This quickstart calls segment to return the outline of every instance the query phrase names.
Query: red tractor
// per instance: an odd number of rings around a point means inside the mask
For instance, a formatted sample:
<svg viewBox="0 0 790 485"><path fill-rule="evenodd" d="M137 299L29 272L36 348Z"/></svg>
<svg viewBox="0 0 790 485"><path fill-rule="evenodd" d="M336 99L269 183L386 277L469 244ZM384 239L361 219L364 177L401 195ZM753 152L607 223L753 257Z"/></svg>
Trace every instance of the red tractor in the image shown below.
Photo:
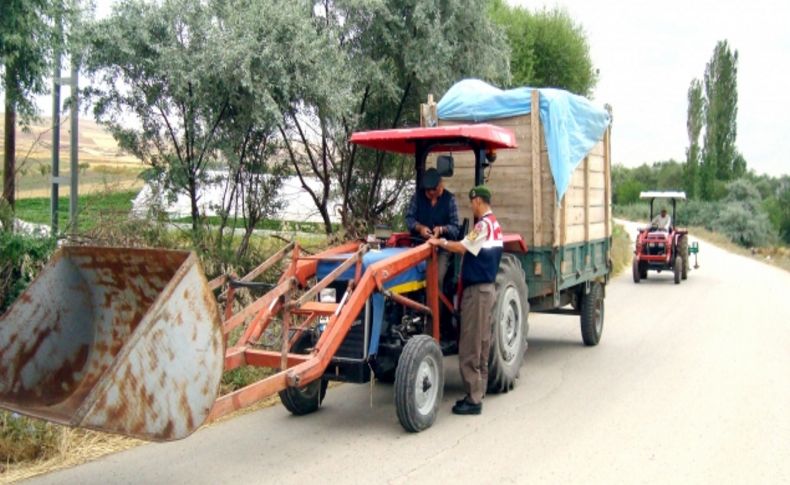
<svg viewBox="0 0 790 485"><path fill-rule="evenodd" d="M685 192L669 191L650 191L640 193L640 199L649 200L650 208L650 224L646 227L640 228L636 241L633 263L633 279L635 283L647 278L648 270L654 270L659 273L664 270L673 271L675 284L679 284L683 280L687 279L689 260L688 231L675 226L676 204L678 200L686 200ZM654 217L655 201L660 200L671 201L672 209L672 216L668 216L666 209L662 204L659 212Z"/></svg>

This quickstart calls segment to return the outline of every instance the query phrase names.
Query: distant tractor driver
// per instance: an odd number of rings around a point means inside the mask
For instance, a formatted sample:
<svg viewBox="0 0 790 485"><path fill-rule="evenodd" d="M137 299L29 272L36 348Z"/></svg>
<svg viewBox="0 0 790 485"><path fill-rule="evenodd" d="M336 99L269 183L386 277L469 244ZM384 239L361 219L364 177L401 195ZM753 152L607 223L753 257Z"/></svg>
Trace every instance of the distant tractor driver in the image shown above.
<svg viewBox="0 0 790 485"><path fill-rule="evenodd" d="M668 232L671 225L671 218L668 214L666 208L662 208L659 214L654 217L651 222L651 227L655 230L666 231Z"/></svg>

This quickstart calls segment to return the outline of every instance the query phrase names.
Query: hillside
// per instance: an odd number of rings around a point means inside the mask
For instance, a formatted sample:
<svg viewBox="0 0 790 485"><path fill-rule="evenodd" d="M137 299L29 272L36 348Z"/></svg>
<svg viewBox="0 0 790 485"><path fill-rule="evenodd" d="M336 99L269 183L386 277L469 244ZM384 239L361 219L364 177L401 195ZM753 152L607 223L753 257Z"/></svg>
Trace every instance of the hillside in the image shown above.
<svg viewBox="0 0 790 485"><path fill-rule="evenodd" d="M110 133L90 119L82 118L79 124L79 156L80 162L116 164L140 164L139 160L132 156L121 151ZM39 122L31 126L29 130L23 130L17 127L17 145L16 149L18 160L22 160L26 157L36 161L50 161L51 141L51 117L42 117ZM68 117L64 117L62 121L60 141L61 163L68 163L68 158L70 147L70 121ZM4 149L4 128L0 125L0 150Z"/></svg>

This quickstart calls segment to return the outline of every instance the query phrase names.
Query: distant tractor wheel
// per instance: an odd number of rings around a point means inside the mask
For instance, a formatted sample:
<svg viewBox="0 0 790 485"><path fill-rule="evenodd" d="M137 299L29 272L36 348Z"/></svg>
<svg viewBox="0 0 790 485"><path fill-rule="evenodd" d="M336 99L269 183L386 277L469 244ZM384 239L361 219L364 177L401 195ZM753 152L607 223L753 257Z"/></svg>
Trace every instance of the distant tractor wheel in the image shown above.
<svg viewBox="0 0 790 485"><path fill-rule="evenodd" d="M409 432L418 432L429 428L435 421L442 398L444 383L443 358L440 347L429 335L415 335L408 340L399 359L395 375L395 402L398 418L402 426Z"/></svg>
<svg viewBox="0 0 790 485"><path fill-rule="evenodd" d="M674 276L674 280L675 284L680 284L681 280L681 275L682 271L683 263L681 256L676 256L674 262L673 268Z"/></svg>
<svg viewBox="0 0 790 485"><path fill-rule="evenodd" d="M633 279L634 283L639 283L641 279L641 270L640 265L638 259L634 258L632 266L632 271Z"/></svg>
<svg viewBox="0 0 790 485"><path fill-rule="evenodd" d="M328 382L323 379L318 379L302 387L289 387L279 393L280 400L287 410L293 414L299 416L309 414L318 410L327 392ZM311 345L311 340L309 335L304 335L296 345L291 349L295 353L304 353Z"/></svg>
<svg viewBox="0 0 790 485"><path fill-rule="evenodd" d="M588 346L594 346L598 344L602 335L604 320L604 305L603 288L601 284L597 282L593 282L590 287L590 291L582 296L581 315L581 331L584 344Z"/></svg>
<svg viewBox="0 0 790 485"><path fill-rule="evenodd" d="M648 267L646 262L641 262L639 266L640 275L641 279L647 279L648 275Z"/></svg>
<svg viewBox="0 0 790 485"><path fill-rule="evenodd" d="M488 392L494 393L507 392L513 388L518 377L527 348L528 316L529 311L528 292L525 274L520 262L513 254L503 254L495 282L497 298L492 315L492 329L488 370L489 374L487 388Z"/></svg>
<svg viewBox="0 0 790 485"><path fill-rule="evenodd" d="M681 277L683 280L687 279L688 275L689 260L688 241L688 235L681 235L678 247L678 252L682 259L682 268Z"/></svg>

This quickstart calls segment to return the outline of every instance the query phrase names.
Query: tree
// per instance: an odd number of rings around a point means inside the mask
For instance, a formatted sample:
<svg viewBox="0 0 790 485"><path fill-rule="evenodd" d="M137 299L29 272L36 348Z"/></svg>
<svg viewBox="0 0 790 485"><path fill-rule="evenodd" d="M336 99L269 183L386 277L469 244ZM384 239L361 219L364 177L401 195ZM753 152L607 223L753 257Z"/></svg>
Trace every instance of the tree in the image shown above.
<svg viewBox="0 0 790 485"><path fill-rule="evenodd" d="M740 171L745 170L745 165L741 167L736 147L737 127L737 103L738 99L737 82L737 67L738 55L737 50L732 52L726 40L717 43L712 57L706 66L704 77L704 84L706 99L706 110L703 164L709 164L707 177L712 177L718 180L727 181L732 180L736 175L736 169ZM708 180L708 184L703 186L703 196L709 199L712 184Z"/></svg>
<svg viewBox="0 0 790 485"><path fill-rule="evenodd" d="M589 46L583 28L573 20L565 10L557 8L551 10L545 9L533 13L522 7L510 6L503 0L489 0L489 16L494 22L505 30L510 48L511 86L559 87L584 96L589 96L597 81L597 72L592 63Z"/></svg>
<svg viewBox="0 0 790 485"><path fill-rule="evenodd" d="M5 96L3 197L13 209L15 202L15 184L16 168L15 159L17 114L25 124L36 112L31 96L46 92L44 81L49 72L53 42L53 31L51 27L51 19L56 3L48 0L3 0L0 5L0 86Z"/></svg>
<svg viewBox="0 0 790 485"><path fill-rule="evenodd" d="M685 189L687 194L690 199L694 199L697 197L699 188L699 175L700 153L699 138L704 125L705 107L705 98L703 97L702 84L698 79L694 79L691 83L688 92L687 129L689 140L689 146L686 151L685 184Z"/></svg>
<svg viewBox="0 0 790 485"><path fill-rule="evenodd" d="M485 7L485 0L378 0L318 1L309 10L314 13L317 30L337 51L327 59L318 59L316 68L327 75L312 75L301 84L303 105L283 111L283 134L293 166L323 216L327 232L331 232L327 202L334 189L341 203L339 210L343 225L349 229L387 217L400 199L407 180L413 177L412 163L407 157L397 157L360 149L347 143L355 130L399 127L418 123L418 105L431 93L441 93L457 80L466 77L477 77L498 83L508 77L508 69L504 35L479 14ZM310 178L319 182L317 190L310 187Z"/></svg>
<svg viewBox="0 0 790 485"><path fill-rule="evenodd" d="M98 81L88 93L95 99L94 113L98 121L108 127L121 146L137 156L152 167L152 173L164 180L168 189L187 194L190 199L193 232L197 232L200 214L198 186L205 182L207 166L212 157L218 126L226 117L231 101L231 94L226 88L225 70L218 68L216 61L221 55L215 19L209 6L205 3L182 0L167 1L159 5L137 0L127 0L116 5L111 16L90 27L88 35L90 48L86 60L86 68ZM138 126L123 118L132 113Z"/></svg>

